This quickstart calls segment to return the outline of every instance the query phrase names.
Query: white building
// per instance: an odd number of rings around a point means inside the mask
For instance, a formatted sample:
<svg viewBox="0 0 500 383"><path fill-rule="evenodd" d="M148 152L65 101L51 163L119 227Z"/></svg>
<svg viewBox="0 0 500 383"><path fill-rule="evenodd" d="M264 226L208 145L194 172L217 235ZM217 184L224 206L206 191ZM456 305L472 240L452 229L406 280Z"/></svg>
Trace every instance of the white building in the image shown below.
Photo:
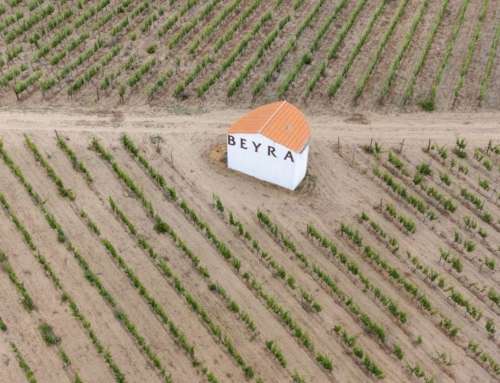
<svg viewBox="0 0 500 383"><path fill-rule="evenodd" d="M276 184L288 189L293 190L298 186L306 174L309 150L310 130L302 112L286 101L281 101L262 106L248 113L231 126L228 132L227 151L228 167L268 182Z"/></svg>

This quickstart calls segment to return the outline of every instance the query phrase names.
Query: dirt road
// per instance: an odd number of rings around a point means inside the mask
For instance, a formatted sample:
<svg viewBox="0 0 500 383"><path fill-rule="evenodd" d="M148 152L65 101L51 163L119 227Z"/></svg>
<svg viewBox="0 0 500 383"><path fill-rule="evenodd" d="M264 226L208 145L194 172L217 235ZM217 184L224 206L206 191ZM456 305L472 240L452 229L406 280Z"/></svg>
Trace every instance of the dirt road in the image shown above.
<svg viewBox="0 0 500 383"><path fill-rule="evenodd" d="M452 113L428 114L424 113L408 114L380 115L371 113L350 115L312 115L306 114L313 130L313 139L338 139L347 143L363 144L371 138L390 144L398 143L404 139L407 145L421 144L430 138L437 142L448 142L455 137L464 136L470 143L479 145L500 138L500 112L498 113ZM0 109L0 130L44 130L110 132L132 131L137 133L144 132L179 133L192 133L223 134L230 124L244 114L246 110L237 110L231 109L191 114L176 114L160 110L143 109L132 112L121 110L108 111L100 110L53 108L39 109Z"/></svg>

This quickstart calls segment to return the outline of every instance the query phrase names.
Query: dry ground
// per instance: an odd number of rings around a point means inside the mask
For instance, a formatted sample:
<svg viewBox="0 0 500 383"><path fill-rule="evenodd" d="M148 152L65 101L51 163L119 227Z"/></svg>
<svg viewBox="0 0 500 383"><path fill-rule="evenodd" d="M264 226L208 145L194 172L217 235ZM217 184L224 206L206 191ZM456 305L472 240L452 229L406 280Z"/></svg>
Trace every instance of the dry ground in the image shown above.
<svg viewBox="0 0 500 383"><path fill-rule="evenodd" d="M500 155L489 151L481 162L474 158L474 149L500 143L500 117L499 113L311 116L312 137L308 176L296 192L290 192L226 169L224 162L225 133L229 122L241 116L243 110L217 110L207 113L177 114L148 110L93 111L50 108L0 110L0 137L3 148L41 199L38 204L2 159L0 163L0 193L11 208L0 212L0 251L6 255L1 265L9 264L37 307L26 311L16 286L5 272L0 273L0 317L8 329L0 333L0 382L21 382L26 379L11 347L14 343L38 382L75 382L77 373L82 382L119 382L112 362L128 382L161 381L188 382L209 381L205 368L221 382L245 382L245 372L222 339L228 339L255 376L248 381L278 382L299 381L298 374L307 382L362 382L378 380L362 362L366 355L384 372L383 382L497 382L500 338L485 329L490 319L498 329L500 308L488 295L500 291ZM113 156L115 163L138 187L156 215L169 225L198 260L194 263L180 245L160 229L134 193L117 176L110 164L89 147L94 137ZM341 222L357 230L364 242L399 272L400 277L417 288L419 296L413 297L381 267L366 258L364 250L340 232ZM178 202L170 201L119 141L125 132L136 143L140 153L177 193ZM373 174L374 166L390 175L437 215L434 220L416 210ZM355 274L307 234L307 224L311 224L359 267ZM429 163L432 171L421 183L453 201L457 209L451 213L412 180L417 164ZM110 196L161 259L152 260L109 207ZM221 255L220 249L181 207L183 200L240 262L239 271ZM263 211L309 260L307 266L257 219L257 210ZM75 199L65 198L26 145L26 134L68 190L73 191ZM57 144L56 133L71 148L93 178L87 183ZM77 320L64 294L71 296L113 362L100 353L83 322ZM228 211L275 261L260 256L253 244L229 224ZM185 298L187 291L204 310L206 315L223 335L218 339ZM387 204L416 224L415 233L409 233L386 212ZM60 339L54 345L45 344L38 327L47 322ZM369 331L361 318L362 312L385 331L385 342ZM399 157L409 173L406 177L387 161L389 150L399 151ZM194 348L194 355L183 349L167 323L174 324ZM453 290L482 315L475 318L450 298ZM452 151L457 138L466 139L468 159L459 159ZM13 215L27 229L37 250L32 251L14 224ZM344 294L344 300L315 274L312 265L329 277ZM461 259L461 272L440 258L440 248ZM407 321L398 320L379 296L383 295L406 314ZM264 343L272 339L282 352L287 365L280 364ZM47 222L43 211L54 216L66 236L61 240ZM485 202L480 210L460 195L463 187ZM40 254L48 261L61 286L56 286L40 265ZM185 288L180 291L158 265L166 263ZM290 323L307 333L312 349L293 336ZM292 321L284 321L262 295L271 296ZM214 288L217 283L241 310L237 314ZM384 238L359 217L363 211L386 233ZM422 151L430 143L449 148L444 163L436 150ZM362 149L372 141L383 148L378 158ZM103 245L103 240L110 241L122 261L117 261ZM320 353L334 363L331 372L317 360ZM213 195L217 195L225 207L223 216L214 206ZM307 292L322 310L315 310L300 291ZM463 217L469 217L478 225L474 230L465 226ZM418 299L425 295L433 308L427 311ZM98 226L99 234L88 225L82 211ZM393 352L398 345L405 354L400 361ZM339 324L348 333L344 338L334 330ZM489 190L483 190L477 180L489 180ZM468 240L476 246L469 253L462 244ZM440 275L433 280L422 271L433 270ZM243 311L254 321L252 330L245 321ZM72 363L64 363L59 350L63 349ZM153 300L170 322L151 307ZM447 174L452 182L448 187L439 175ZM97 279L112 301L100 294ZM482 164L488 157L493 169L488 171ZM492 215L489 223L481 219L485 211ZM348 336L355 336L356 346L350 348ZM359 274L364 276L372 288L364 287ZM262 291L251 286L252 279L262 285ZM398 242L398 251L388 240L392 237ZM486 239L477 234L479 227L487 233ZM199 272L202 265L208 272L208 277ZM484 262L494 261L493 271ZM87 271L75 251L85 260ZM287 275L280 278L279 266ZM468 173L457 171L460 164ZM193 364L193 355L202 365ZM457 164L450 170L451 158Z"/></svg>

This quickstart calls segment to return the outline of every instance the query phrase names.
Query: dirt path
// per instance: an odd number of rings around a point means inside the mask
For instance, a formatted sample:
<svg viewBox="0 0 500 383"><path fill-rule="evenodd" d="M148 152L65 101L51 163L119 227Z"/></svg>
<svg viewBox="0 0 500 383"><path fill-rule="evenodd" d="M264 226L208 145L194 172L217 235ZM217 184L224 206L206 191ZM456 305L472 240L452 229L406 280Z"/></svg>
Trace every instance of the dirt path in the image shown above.
<svg viewBox="0 0 500 383"><path fill-rule="evenodd" d="M339 136L342 142L365 144L371 138L382 141L387 144L399 143L404 138L407 145L419 145L430 139L441 142L449 142L452 137L464 136L472 144L485 144L491 139L500 139L500 112L482 113L426 113L382 115L370 113L363 115L333 115L315 114L311 111L306 114L312 128L313 140L335 139ZM177 114L149 109L139 110L133 113L123 110L107 111L76 109L45 108L41 109L0 109L0 130L48 130L102 132L123 132L194 133L203 132L207 134L224 134L229 125L241 116L246 110L227 109L195 114Z"/></svg>

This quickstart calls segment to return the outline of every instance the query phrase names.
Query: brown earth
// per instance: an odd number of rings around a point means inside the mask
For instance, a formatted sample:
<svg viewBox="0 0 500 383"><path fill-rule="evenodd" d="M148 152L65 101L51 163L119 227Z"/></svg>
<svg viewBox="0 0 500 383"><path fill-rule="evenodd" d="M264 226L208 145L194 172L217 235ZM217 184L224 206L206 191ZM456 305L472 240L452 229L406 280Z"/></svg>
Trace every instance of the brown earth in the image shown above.
<svg viewBox="0 0 500 383"><path fill-rule="evenodd" d="M225 131L244 110L224 109L205 113L177 114L151 109L102 111L51 107L44 109L0 109L0 136L4 147L96 275L145 340L175 382L207 381L174 339L79 215L83 209L99 228L101 237L109 240L135 275L195 348L196 356L221 382L244 382L244 373L232 357L117 220L106 200L111 197L177 276L263 382L289 382L296 371L308 382L360 382L376 380L333 329L339 324L383 371L387 382L420 381L406 366L419 366L427 378L439 382L497 382L498 375L467 348L472 340L498 364L499 338L484 330L488 319L498 326L500 308L487 296L490 289L499 293L500 155L487 153L494 167L489 171L472 156L475 149L500 142L500 115L493 113L379 115L375 113L307 116L313 130L308 174L296 192L290 192L225 168ZM14 383L24 378L8 343L15 343L39 382L71 381L75 371L83 381L112 381L114 375L48 279L4 211L0 215L0 247L38 308L30 313L24 310L15 288L5 272L1 274L0 316L9 329L0 333L0 379ZM71 295L129 382L162 380L157 370L124 326L116 318L116 311L92 287L68 249L61 244L22 186L2 160L0 167L0 191L31 235L37 248L49 261L65 289ZM258 223L256 210L264 211L313 263L330 276L364 313L385 329L387 339L383 345L338 298ZM144 156L241 262L241 273L236 272L176 203L169 202L136 161L127 153L118 139L126 132ZM95 136L113 156L120 167L136 182L155 210L175 231L210 273L210 282L201 276L186 255L165 235L154 230L154 223L131 193L115 175L110 166L88 147ZM428 298L435 310L429 314L379 267L365 260L363 252L339 232L341 222L357 228L365 244L372 247ZM312 224L336 244L337 248L357 263L361 273L407 315L407 323L401 323L346 267L306 236L306 224ZM243 271L249 271L305 331L318 352L333 360L332 373L324 369L244 280ZM411 174L419 163L429 163L433 173L423 181L456 203L457 209L451 214L385 160L392 147ZM293 278L298 289L292 290L212 206L215 193L263 249ZM429 220L391 191L371 173L374 165L389 172L414 195L426 202L437 215L437 220ZM407 257L408 253L441 275L451 287L483 314L477 321L449 298L449 291L424 276ZM77 198L72 202L58 194L56 187L26 147L23 134L30 137L67 188L73 190ZM220 297L208 289L211 282L219 284L253 320L257 329L254 335ZM37 329L41 322L51 324L71 362L71 368L64 367L54 347L45 345ZM63 137L94 178L90 186L72 167L65 154L57 147L56 134ZM382 238L357 218L364 211L400 244L397 253L392 253ZM410 235L378 207L393 204L398 212L416 222L416 232ZM447 249L462 260L463 269L460 273L439 258L439 249ZM459 195L463 186L486 201L481 213ZM468 158L461 161L451 152L457 138L466 138ZM275 341L288 363L282 367L264 345L267 340ZM437 152L424 153L429 142L449 147L447 161L441 164ZM484 239L463 225L465 216L472 217L488 235ZM440 326L440 318L448 318L460 332L453 338ZM383 146L379 160L361 149L372 142ZM322 309L315 313L301 297L300 289L309 293ZM471 253L454 241L455 232L476 245ZM450 168L450 157L469 169L467 175ZM405 352L402 362L396 358L391 349L397 344ZM453 182L447 187L438 175L447 173ZM478 179L489 179L489 192L479 186ZM489 225L480 218L485 210L493 216ZM485 259L497 261L493 271L485 266Z"/></svg>

